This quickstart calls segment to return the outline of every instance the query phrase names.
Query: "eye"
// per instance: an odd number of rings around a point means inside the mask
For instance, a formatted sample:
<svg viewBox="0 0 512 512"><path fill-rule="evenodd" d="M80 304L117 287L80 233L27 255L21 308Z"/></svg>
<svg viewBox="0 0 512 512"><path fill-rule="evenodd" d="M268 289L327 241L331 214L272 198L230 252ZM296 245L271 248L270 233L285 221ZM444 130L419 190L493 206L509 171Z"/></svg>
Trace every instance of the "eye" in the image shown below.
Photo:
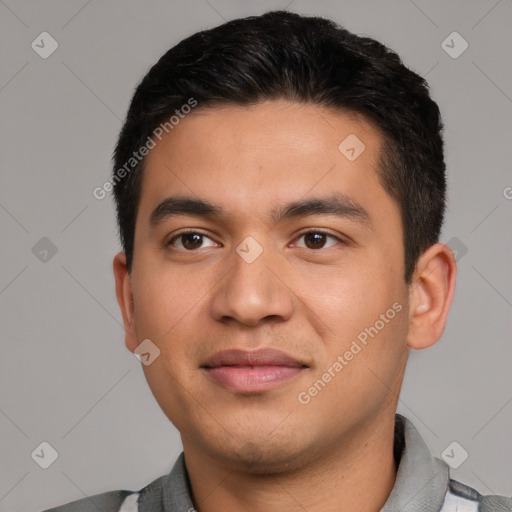
<svg viewBox="0 0 512 512"><path fill-rule="evenodd" d="M321 249L330 247L338 243L342 242L339 238L333 235L328 233L321 230L312 230L301 234L297 240L304 238L304 245L298 245L299 247L311 249ZM331 239L333 241L330 245L326 245L327 239Z"/></svg>
<svg viewBox="0 0 512 512"><path fill-rule="evenodd" d="M171 239L167 244L176 248L191 251L204 247L213 246L217 246L218 244L204 234L194 231L189 231L185 232L182 232ZM209 240L211 243L204 245L203 244L205 240Z"/></svg>

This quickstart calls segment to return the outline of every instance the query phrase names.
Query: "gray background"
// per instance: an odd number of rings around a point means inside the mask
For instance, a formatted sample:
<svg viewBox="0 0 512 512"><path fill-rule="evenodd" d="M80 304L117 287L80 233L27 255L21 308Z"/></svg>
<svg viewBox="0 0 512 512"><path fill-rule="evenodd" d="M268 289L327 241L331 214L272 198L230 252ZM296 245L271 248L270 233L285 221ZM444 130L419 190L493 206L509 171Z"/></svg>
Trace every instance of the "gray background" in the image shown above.
<svg viewBox="0 0 512 512"><path fill-rule="evenodd" d="M445 335L432 349L411 353L399 407L416 425L436 457L454 440L469 453L469 458L451 475L485 493L512 494L512 392L510 379L512 284L510 263L512 195L511 156L512 64L511 1L419 1L270 1L250 2L221 0L153 1L30 1L0 0L0 51L1 163L0 214L1 242L0 279L1 348L0 365L0 510L29 512L112 489L138 489L169 470L181 449L179 437L152 397L137 359L124 346L123 330L114 291L112 257L118 250L112 200L96 200L91 192L108 178L112 150L136 83L161 54L188 34L235 18L279 8L329 17L355 32L369 34L398 51L407 65L427 78L444 115L449 186L449 208L442 239L458 250L459 270L457 291ZM43 440L49 442L59 453L57 460L45 471L30 456ZM43 60L30 46L43 31L48 31L60 46L51 56ZM467 50L454 60L440 44L455 30L470 44ZM46 236L58 250L41 259Z"/></svg>

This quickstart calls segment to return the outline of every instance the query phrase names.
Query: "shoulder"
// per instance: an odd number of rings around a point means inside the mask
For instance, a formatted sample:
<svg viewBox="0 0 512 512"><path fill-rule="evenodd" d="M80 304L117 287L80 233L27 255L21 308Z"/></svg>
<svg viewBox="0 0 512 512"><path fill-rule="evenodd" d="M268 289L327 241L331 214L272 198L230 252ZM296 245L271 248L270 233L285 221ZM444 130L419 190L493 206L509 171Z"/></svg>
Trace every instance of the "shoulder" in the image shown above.
<svg viewBox="0 0 512 512"><path fill-rule="evenodd" d="M138 491L118 490L96 495L43 511L44 512L147 512L155 512L161 510L162 504L171 504L175 509L186 510L193 509L183 452L180 453L170 473L157 478Z"/></svg>
<svg viewBox="0 0 512 512"><path fill-rule="evenodd" d="M97 512L100 510L103 512L118 512L125 499L133 493L133 491L112 491L100 494L99 494L85 498L43 511L44 512Z"/></svg>
<svg viewBox="0 0 512 512"><path fill-rule="evenodd" d="M512 512L512 497L499 496L495 495L482 495L474 489L456 480L450 479L444 502L440 512L453 512L457 511L472 512Z"/></svg>
<svg viewBox="0 0 512 512"><path fill-rule="evenodd" d="M136 512L138 503L142 500L145 506L149 504L149 510L152 510L154 505L159 504L162 498L162 490L166 477L168 476L164 475L153 481L138 491L119 490L102 493L65 504L60 506L42 511L45 512Z"/></svg>

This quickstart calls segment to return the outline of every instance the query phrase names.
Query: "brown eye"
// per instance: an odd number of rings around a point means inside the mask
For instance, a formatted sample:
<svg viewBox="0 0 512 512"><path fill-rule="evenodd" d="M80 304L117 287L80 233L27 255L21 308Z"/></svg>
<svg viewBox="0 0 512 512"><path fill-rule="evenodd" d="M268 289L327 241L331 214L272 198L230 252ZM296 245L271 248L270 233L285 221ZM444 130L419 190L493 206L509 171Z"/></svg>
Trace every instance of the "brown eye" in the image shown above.
<svg viewBox="0 0 512 512"><path fill-rule="evenodd" d="M302 234L299 238L299 240L304 238L304 245L298 245L301 247L312 249L320 249L327 248L342 241L333 235L319 231L310 231ZM326 245L329 239L334 240L330 244Z"/></svg>
<svg viewBox="0 0 512 512"><path fill-rule="evenodd" d="M184 248L192 250L192 249L196 249L200 247L202 243L202 235L195 233L189 233L191 234L187 234L181 235L181 241Z"/></svg>
<svg viewBox="0 0 512 512"><path fill-rule="evenodd" d="M191 232L193 231L179 234L173 238L171 240L168 245L170 245L176 248L181 249L188 251L192 251L208 246L213 246L218 245L204 234L197 232ZM205 242L209 241L210 243Z"/></svg>
<svg viewBox="0 0 512 512"><path fill-rule="evenodd" d="M305 236L305 242L307 247L311 249L317 249L322 247L325 243L326 235L322 233L316 233L312 232L314 233L307 233Z"/></svg>

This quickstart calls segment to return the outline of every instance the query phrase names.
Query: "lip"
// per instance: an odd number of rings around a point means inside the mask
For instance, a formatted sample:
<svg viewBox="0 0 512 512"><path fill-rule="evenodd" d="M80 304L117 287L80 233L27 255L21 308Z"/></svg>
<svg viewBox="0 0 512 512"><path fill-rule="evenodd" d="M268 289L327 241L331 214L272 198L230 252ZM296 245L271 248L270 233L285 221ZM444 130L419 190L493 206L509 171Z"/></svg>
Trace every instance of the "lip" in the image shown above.
<svg viewBox="0 0 512 512"><path fill-rule="evenodd" d="M254 393L266 391L274 388L295 377L309 367L306 364L280 351L273 349L261 349L254 351L248 351L236 349L220 351L208 358L201 368L218 384L232 391L240 393Z"/></svg>

